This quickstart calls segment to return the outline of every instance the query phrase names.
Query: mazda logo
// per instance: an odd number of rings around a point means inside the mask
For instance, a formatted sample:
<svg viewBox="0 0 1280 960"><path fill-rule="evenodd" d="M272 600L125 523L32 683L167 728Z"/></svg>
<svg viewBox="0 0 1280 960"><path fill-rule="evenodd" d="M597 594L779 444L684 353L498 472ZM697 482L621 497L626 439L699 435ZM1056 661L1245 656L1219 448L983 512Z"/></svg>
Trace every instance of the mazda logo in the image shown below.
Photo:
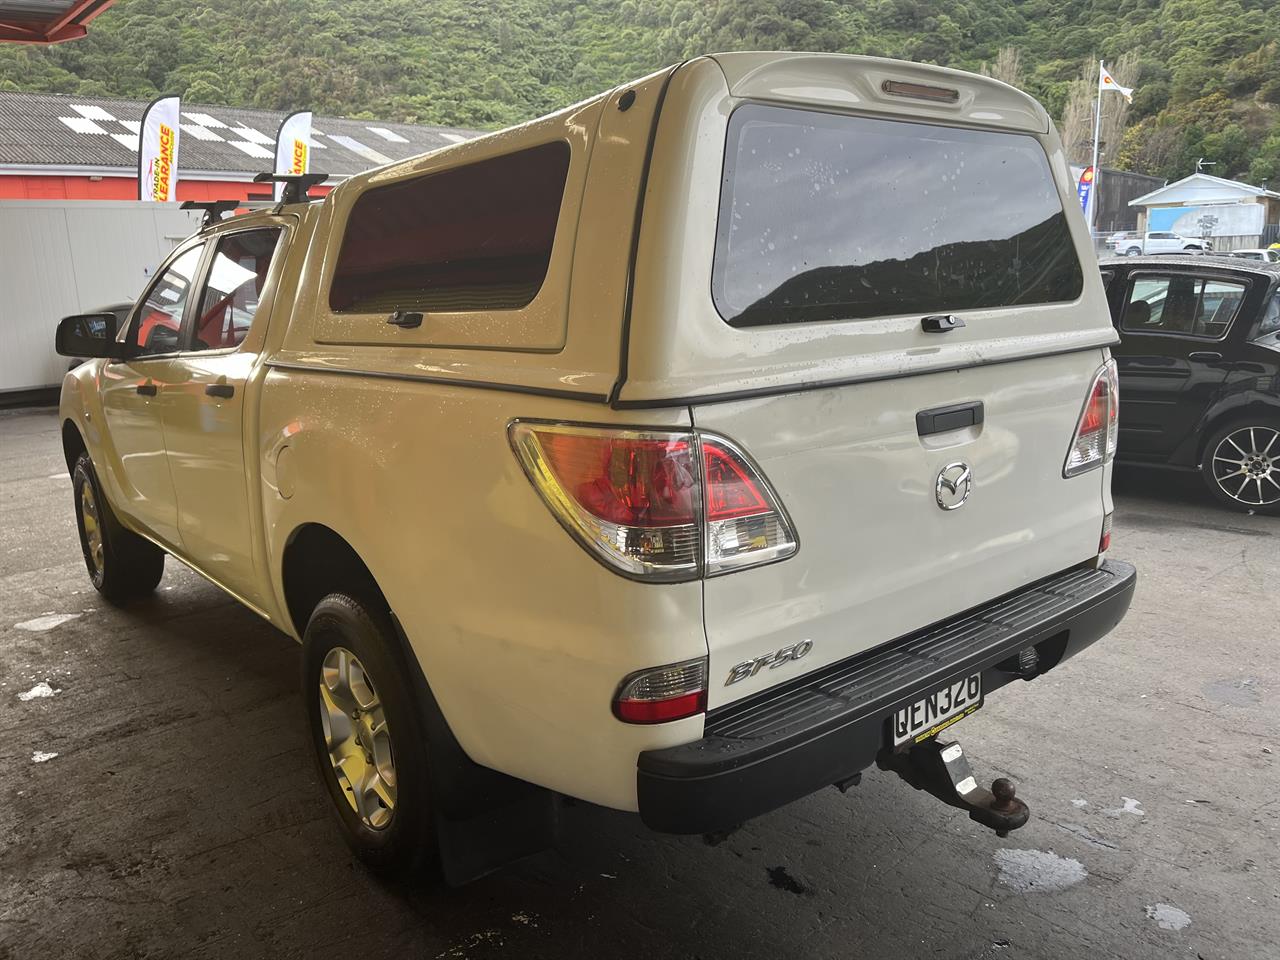
<svg viewBox="0 0 1280 960"><path fill-rule="evenodd" d="M945 511L955 510L964 505L971 493L973 480L971 468L966 462L958 461L944 466L938 474L935 485L936 504Z"/></svg>

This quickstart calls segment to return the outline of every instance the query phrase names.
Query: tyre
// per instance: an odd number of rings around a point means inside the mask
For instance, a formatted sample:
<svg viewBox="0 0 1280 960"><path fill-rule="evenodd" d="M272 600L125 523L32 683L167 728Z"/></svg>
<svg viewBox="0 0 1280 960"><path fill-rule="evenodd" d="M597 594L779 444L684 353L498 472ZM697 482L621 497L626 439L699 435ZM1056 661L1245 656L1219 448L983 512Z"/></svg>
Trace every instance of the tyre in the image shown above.
<svg viewBox="0 0 1280 960"><path fill-rule="evenodd" d="M308 621L303 640L303 697L318 769L347 843L361 860L375 872L395 877L409 873L433 857L435 835L429 800L426 737L388 610L382 602L342 593L331 593L319 602Z"/></svg>
<svg viewBox="0 0 1280 960"><path fill-rule="evenodd" d="M1210 490L1219 501L1235 510L1280 515L1280 422L1259 419L1231 423L1216 430L1205 447L1201 471Z"/></svg>
<svg viewBox="0 0 1280 960"><path fill-rule="evenodd" d="M1141 255L1142 251L1140 247L1132 246L1125 249L1125 256L1134 257Z"/></svg>
<svg viewBox="0 0 1280 960"><path fill-rule="evenodd" d="M94 586L111 604L122 605L153 592L163 574L165 553L158 546L120 526L103 494L88 453L81 453L75 464L72 475L78 533L87 570Z"/></svg>

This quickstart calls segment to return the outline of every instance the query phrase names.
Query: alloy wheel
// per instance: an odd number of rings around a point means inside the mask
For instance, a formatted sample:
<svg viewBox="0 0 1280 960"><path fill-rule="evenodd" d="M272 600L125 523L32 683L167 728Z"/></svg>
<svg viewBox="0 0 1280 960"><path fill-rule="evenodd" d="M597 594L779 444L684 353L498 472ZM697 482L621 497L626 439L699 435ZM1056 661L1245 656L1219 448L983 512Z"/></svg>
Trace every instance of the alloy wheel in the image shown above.
<svg viewBox="0 0 1280 960"><path fill-rule="evenodd" d="M1220 489L1230 498L1247 507L1262 507L1280 503L1280 430L1263 426L1249 426L1237 430L1224 437L1213 452L1213 476Z"/></svg>
<svg viewBox="0 0 1280 960"><path fill-rule="evenodd" d="M383 705L368 673L356 655L342 646L328 650L322 665L319 684L321 721L331 766L349 804L367 827L379 831L389 826L394 815L397 795L397 783L391 739Z"/></svg>
<svg viewBox="0 0 1280 960"><path fill-rule="evenodd" d="M103 570L104 556L102 529L91 484L86 481L81 484L80 494L81 518L85 536L86 553L92 568L91 572L95 575Z"/></svg>

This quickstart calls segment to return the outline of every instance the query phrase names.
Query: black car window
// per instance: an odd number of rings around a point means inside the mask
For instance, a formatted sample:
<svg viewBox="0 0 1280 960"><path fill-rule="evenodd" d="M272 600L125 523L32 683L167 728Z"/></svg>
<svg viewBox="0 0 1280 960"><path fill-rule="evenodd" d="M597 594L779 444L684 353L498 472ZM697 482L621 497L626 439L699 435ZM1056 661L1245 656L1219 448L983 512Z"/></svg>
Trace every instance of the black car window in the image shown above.
<svg viewBox="0 0 1280 960"><path fill-rule="evenodd" d="M1280 332L1280 290L1269 298L1259 325L1258 336L1265 336L1273 333Z"/></svg>
<svg viewBox="0 0 1280 960"><path fill-rule="evenodd" d="M1074 301L1082 292L1083 274L1047 155L1038 141L1026 135L863 117L752 103L737 108L730 119L712 278L713 300L722 317L737 327L876 318Z"/></svg>
<svg viewBox="0 0 1280 960"><path fill-rule="evenodd" d="M1208 339L1220 339L1225 335L1242 302L1246 288L1244 283L1183 275L1136 278L1133 282L1121 322L1122 331L1138 333L1161 333Z"/></svg>
<svg viewBox="0 0 1280 960"><path fill-rule="evenodd" d="M200 350L234 348L242 342L249 330L256 313L280 234L280 228L264 228L229 234L220 238L209 269L199 311L195 318L193 349Z"/></svg>

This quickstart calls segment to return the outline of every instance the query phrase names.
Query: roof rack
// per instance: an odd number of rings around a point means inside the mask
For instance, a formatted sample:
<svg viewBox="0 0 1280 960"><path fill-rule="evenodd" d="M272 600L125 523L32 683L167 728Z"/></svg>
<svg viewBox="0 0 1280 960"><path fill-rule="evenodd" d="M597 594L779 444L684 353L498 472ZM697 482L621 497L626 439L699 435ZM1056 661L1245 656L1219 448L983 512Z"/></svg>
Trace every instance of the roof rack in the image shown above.
<svg viewBox="0 0 1280 960"><path fill-rule="evenodd" d="M187 210L202 210L204 214L200 230L203 231L223 220L226 213L233 211L243 205L243 201L235 199L225 199L212 201L201 201L187 200L182 203L180 209Z"/></svg>
<svg viewBox="0 0 1280 960"><path fill-rule="evenodd" d="M264 172L255 176L253 183L283 183L284 187L280 203L285 204L308 202L311 198L308 191L313 186L321 183L328 179L329 175L325 173L285 174L279 174Z"/></svg>

